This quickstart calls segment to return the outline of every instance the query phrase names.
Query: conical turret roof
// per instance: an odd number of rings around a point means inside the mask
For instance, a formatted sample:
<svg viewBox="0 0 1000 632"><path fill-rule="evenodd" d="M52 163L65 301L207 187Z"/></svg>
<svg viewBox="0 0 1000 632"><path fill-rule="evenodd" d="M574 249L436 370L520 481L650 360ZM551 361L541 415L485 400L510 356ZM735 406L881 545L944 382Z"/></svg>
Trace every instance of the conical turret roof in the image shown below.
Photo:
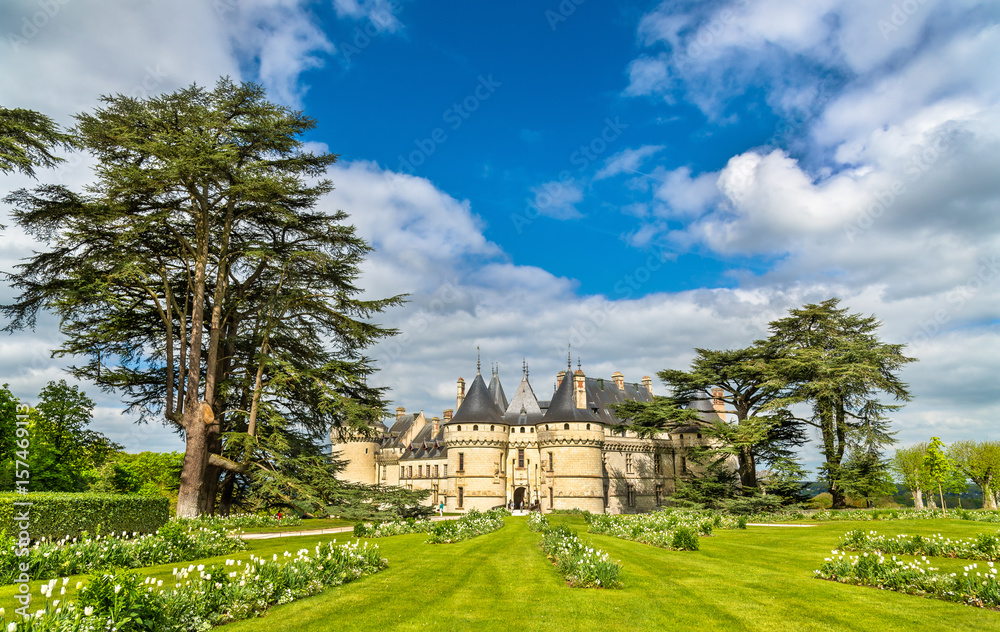
<svg viewBox="0 0 1000 632"><path fill-rule="evenodd" d="M506 397L496 369L494 369L488 390L495 404L501 411L506 410L508 406L508 401Z"/></svg>
<svg viewBox="0 0 1000 632"><path fill-rule="evenodd" d="M503 411L497 407L481 374L477 374L461 405L448 424L463 423L491 423L504 424Z"/></svg>
<svg viewBox="0 0 1000 632"><path fill-rule="evenodd" d="M553 396L545 414L540 423L566 422L571 421L600 422L599 418L588 408L578 409L575 404L574 389L574 375L571 371L567 373Z"/></svg>

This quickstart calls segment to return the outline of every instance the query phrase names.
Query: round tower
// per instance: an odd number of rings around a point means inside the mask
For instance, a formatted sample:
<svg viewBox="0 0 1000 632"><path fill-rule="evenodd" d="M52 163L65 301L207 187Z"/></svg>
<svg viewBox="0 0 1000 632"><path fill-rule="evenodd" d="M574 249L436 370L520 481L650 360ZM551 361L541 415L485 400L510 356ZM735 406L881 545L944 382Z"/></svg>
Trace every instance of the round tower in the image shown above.
<svg viewBox="0 0 1000 632"><path fill-rule="evenodd" d="M505 504L505 487L502 472L508 428L481 375L477 375L460 405L452 418L444 423L444 441L447 448L448 475L446 508L451 511L486 510Z"/></svg>
<svg viewBox="0 0 1000 632"><path fill-rule="evenodd" d="M586 388L586 377L581 369L574 372L567 372L556 391L544 416L537 424L539 449L547 470L547 489L543 490L542 506L547 511L553 509L580 509L596 513L605 512L602 451L604 440L603 424L590 408Z"/></svg>
<svg viewBox="0 0 1000 632"><path fill-rule="evenodd" d="M373 485L378 483L378 475L376 459L381 445L381 435L388 429L384 424L376 423L375 428L376 434L367 436L361 435L353 435L341 438L335 431L331 432L333 459L346 462L343 470L337 474L337 479L345 482L358 483Z"/></svg>

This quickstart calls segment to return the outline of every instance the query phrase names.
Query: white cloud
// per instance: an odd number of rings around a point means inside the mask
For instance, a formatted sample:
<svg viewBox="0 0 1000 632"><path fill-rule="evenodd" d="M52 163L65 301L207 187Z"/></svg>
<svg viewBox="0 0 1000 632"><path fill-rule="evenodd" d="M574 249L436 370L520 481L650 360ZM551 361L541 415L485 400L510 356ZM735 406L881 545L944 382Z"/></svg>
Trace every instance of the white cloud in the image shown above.
<svg viewBox="0 0 1000 632"><path fill-rule="evenodd" d="M402 6L400 1L394 0L334 0L333 5L337 15L342 18L351 18L355 20L368 20L378 32L385 32L394 33L403 27L397 16Z"/></svg>
<svg viewBox="0 0 1000 632"><path fill-rule="evenodd" d="M533 203L539 214L556 219L575 219L583 216L575 206L584 199L581 183L572 180L566 181L552 180L530 188L534 196Z"/></svg>
<svg viewBox="0 0 1000 632"><path fill-rule="evenodd" d="M604 166L593 176L595 181L611 177L623 173L635 174L645 160L664 149L663 145L645 145L638 148L624 150L615 154L606 160Z"/></svg>

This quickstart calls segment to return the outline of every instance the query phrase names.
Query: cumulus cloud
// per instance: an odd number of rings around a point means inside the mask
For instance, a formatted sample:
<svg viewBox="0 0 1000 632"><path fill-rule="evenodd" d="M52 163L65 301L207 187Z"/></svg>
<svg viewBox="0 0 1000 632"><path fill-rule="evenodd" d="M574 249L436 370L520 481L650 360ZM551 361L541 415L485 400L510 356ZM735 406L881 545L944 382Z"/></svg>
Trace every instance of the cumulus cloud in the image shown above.
<svg viewBox="0 0 1000 632"><path fill-rule="evenodd" d="M392 33L402 29L403 25L399 20L397 15L401 8L401 2L394 0L334 0L333 4L337 17L368 21L375 27L378 32L387 32Z"/></svg>

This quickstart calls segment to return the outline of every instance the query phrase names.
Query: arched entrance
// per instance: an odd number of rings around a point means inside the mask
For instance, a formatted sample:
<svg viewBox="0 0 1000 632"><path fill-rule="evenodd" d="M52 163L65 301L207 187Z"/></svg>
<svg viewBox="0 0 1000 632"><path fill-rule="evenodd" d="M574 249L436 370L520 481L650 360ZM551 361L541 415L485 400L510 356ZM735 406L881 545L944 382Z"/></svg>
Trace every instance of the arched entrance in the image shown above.
<svg viewBox="0 0 1000 632"><path fill-rule="evenodd" d="M513 500L515 509L524 509L526 491L526 487L517 487L514 492Z"/></svg>

